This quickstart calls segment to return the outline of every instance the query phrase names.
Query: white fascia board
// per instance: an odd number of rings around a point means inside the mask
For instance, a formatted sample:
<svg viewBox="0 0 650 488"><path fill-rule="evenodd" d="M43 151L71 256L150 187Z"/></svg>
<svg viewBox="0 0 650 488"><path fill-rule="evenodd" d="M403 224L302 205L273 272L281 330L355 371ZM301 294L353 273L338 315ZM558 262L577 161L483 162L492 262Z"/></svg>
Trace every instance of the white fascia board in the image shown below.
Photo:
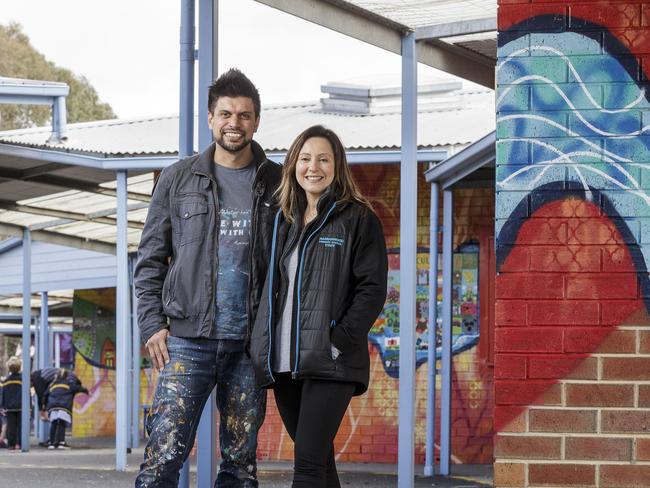
<svg viewBox="0 0 650 488"><path fill-rule="evenodd" d="M437 24L416 28L415 32L417 40L436 39L470 34L497 31L497 21L495 17L484 18Z"/></svg>
<svg viewBox="0 0 650 488"><path fill-rule="evenodd" d="M32 83L25 84L19 83L4 83L0 83L0 95L30 96L39 97L52 97L67 96L70 90L68 85L64 84L54 84L42 83L44 84Z"/></svg>

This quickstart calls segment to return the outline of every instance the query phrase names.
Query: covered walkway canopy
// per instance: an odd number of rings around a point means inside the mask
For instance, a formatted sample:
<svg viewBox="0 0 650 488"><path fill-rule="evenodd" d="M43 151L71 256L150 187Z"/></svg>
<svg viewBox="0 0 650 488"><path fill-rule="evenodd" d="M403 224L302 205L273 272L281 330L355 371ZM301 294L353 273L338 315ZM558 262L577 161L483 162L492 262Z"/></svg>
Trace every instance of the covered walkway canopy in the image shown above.
<svg viewBox="0 0 650 488"><path fill-rule="evenodd" d="M66 139L39 143L18 140L26 133L13 135L0 143L0 208L7 211L0 215L0 235L22 237L24 249L29 250L32 239L97 251L117 254L117 363L116 468L125 469L128 423L127 417L127 374L132 345L139 338L130 336L131 319L127 253L137 245L152 187L151 170L171 164L176 158L194 152L196 131L199 151L210 143L211 135L203 123L195 131L194 100L195 0L183 0L181 35L181 91L178 152L164 152L144 155L118 151L92 150L75 145L74 133L68 125ZM494 86L494 71L496 59L496 0L420 0L400 1L356 0L256 0L262 3L398 54L402 56L402 101L401 120L394 120L394 133L398 133L397 122L401 124L401 143L387 151L395 161L401 161L401 282L400 319L403 324L415 324L416 243L417 161L440 161L446 155L433 153L424 158L418 150L417 61L490 88ZM415 340L413 327L400 327L399 487L412 486L414 473ZM198 37L199 87L206 87L217 75L217 0L198 0ZM200 426L199 442L207 445L199 451L199 486L214 475L214 414L209 412ZM29 279L31 266L27 250L24 255L23 296L30 296ZM449 474L449 445L442 450L440 473ZM206 92L199 88L199 120L205 120ZM433 453L429 452L427 465L431 467Z"/></svg>

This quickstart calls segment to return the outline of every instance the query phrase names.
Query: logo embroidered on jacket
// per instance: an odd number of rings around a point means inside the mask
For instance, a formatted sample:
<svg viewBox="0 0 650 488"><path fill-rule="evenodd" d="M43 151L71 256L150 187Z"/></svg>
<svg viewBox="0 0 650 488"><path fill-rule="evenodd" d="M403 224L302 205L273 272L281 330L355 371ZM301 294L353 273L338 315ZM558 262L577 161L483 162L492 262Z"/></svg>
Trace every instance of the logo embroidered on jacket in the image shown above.
<svg viewBox="0 0 650 488"><path fill-rule="evenodd" d="M319 240L319 244L323 244L324 246L329 248L333 248L337 246L342 247L345 241L343 239L332 237L320 237Z"/></svg>

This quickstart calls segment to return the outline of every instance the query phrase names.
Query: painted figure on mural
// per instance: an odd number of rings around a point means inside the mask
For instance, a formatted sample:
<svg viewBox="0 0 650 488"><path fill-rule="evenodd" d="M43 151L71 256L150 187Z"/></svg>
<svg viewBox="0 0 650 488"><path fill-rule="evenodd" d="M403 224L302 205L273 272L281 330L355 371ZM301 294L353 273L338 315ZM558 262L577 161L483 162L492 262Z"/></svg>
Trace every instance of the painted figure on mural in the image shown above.
<svg viewBox="0 0 650 488"><path fill-rule="evenodd" d="M160 487L177 486L180 468L192 449L200 414L216 384L216 401L220 416L219 441L222 459L215 487L257 487L256 451L258 430L263 421L266 407L266 391L256 389L251 361L245 351L249 326L257 310L269 260L275 192L281 178L281 167L267 159L262 149L252 138L260 123L260 100L258 90L245 75L236 69L231 69L218 78L209 88L208 122L215 140L203 153L184 159L163 170L154 191L138 252L138 262L135 269L135 286L138 299L138 315L142 336L154 366L161 371L147 425L150 436L135 487Z"/></svg>
<svg viewBox="0 0 650 488"><path fill-rule="evenodd" d="M383 230L380 221L353 181L341 141L332 131L320 126L313 126L301 133L289 148L283 170L279 193L280 207L275 218L269 270L251 337L250 351L259 387L273 388L277 406L286 429L295 444L293 488L340 487L336 468L333 442L352 396L363 394L368 388L370 363L368 351L368 333L384 304L387 287L387 256Z"/></svg>

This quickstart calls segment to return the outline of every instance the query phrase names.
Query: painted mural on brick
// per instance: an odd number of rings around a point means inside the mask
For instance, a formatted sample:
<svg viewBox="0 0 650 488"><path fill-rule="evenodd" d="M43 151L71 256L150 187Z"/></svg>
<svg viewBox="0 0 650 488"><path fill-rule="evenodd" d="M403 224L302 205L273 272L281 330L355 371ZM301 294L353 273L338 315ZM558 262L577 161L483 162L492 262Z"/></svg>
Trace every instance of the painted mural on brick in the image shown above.
<svg viewBox="0 0 650 488"><path fill-rule="evenodd" d="M648 332L650 201L650 99L646 89L647 72L646 55L650 54L650 10L645 2L502 2L499 8L499 43L497 69L497 173L496 228L497 259L495 357L495 428L500 432L495 447L495 486L583 485L618 486L621 479L636 479L642 487L650 483L650 469L623 465L612 467L610 462L637 462L644 456L630 447L641 427L613 425L611 407L628 408L615 413L626 418L647 405L634 396L635 383L650 379L647 350L636 345ZM626 372L620 369L624 363L631 369Z"/></svg>
<svg viewBox="0 0 650 488"><path fill-rule="evenodd" d="M73 343L75 351L74 372L89 389L89 396L81 395L75 398L74 411L73 436L80 437L113 436L115 428L115 288L110 288L83 290L75 291L73 299ZM157 374L150 367L149 361L146 355L142 355L143 360L140 380L141 388L141 403L148 406L151 402Z"/></svg>

